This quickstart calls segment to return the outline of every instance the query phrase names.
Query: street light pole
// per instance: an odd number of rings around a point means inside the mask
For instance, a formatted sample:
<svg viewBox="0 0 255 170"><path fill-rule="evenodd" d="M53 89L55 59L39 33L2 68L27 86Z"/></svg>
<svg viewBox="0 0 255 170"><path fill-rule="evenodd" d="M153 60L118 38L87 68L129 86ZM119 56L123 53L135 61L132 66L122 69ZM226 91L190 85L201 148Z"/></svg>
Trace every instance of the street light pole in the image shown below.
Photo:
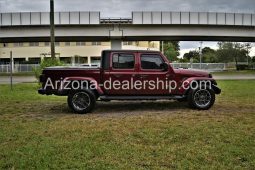
<svg viewBox="0 0 255 170"><path fill-rule="evenodd" d="M54 58L55 58L55 31L54 16L54 0L50 0L50 27L51 43L51 57Z"/></svg>

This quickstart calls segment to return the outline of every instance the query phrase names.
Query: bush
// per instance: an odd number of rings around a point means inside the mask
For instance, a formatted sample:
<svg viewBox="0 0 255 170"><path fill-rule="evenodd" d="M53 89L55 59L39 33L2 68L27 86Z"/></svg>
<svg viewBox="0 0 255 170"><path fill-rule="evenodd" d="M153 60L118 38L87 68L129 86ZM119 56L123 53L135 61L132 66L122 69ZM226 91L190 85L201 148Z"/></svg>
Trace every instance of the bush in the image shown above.
<svg viewBox="0 0 255 170"><path fill-rule="evenodd" d="M63 63L58 59L56 58L47 58L43 60L42 60L39 67L37 68L33 68L33 71L37 80L39 81L39 76L41 75L44 68L54 66L62 66L65 64Z"/></svg>
<svg viewBox="0 0 255 170"><path fill-rule="evenodd" d="M236 64L236 68L239 72L239 70L248 70L249 69L248 66L249 65L239 64L237 66Z"/></svg>

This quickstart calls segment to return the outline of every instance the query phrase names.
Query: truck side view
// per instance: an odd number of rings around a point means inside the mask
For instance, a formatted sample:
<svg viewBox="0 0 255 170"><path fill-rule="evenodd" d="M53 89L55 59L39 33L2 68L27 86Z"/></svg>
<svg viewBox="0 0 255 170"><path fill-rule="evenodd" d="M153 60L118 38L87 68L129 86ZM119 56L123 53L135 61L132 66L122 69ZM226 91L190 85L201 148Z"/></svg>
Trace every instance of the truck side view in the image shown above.
<svg viewBox="0 0 255 170"><path fill-rule="evenodd" d="M211 74L201 71L186 69L173 69L168 60L164 55L157 51L113 50L106 50L102 52L100 68L89 68L80 66L76 67L50 67L43 70L40 80L42 88L38 90L38 94L50 95L68 96L67 101L70 108L76 113L82 114L91 112L95 107L97 101L126 100L166 100L171 99L181 101L187 101L190 107L195 109L206 110L212 107L215 101L215 94L220 94L221 92Z"/></svg>

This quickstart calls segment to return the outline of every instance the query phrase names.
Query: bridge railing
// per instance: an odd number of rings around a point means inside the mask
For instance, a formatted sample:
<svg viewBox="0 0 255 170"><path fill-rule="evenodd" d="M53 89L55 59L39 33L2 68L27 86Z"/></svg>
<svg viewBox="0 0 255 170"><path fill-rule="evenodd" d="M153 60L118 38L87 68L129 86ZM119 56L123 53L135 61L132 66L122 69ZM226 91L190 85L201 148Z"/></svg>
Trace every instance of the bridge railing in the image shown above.
<svg viewBox="0 0 255 170"><path fill-rule="evenodd" d="M227 13L205 12L144 12L140 11L142 12L132 12L132 16L133 24L177 24L177 25L181 24L186 25L184 24L191 25L226 25L247 26L255 26L255 14L241 13Z"/></svg>
<svg viewBox="0 0 255 170"><path fill-rule="evenodd" d="M130 18L101 18L100 21L101 24L132 24L132 19Z"/></svg>
<svg viewBox="0 0 255 170"><path fill-rule="evenodd" d="M50 13L48 12L24 12L22 13L0 13L0 26L24 26L43 25L49 25L50 23ZM100 24L100 12L55 12L55 24L58 25L96 25Z"/></svg>
<svg viewBox="0 0 255 170"><path fill-rule="evenodd" d="M205 12L146 12L143 11L139 12L132 12L132 18L118 18L120 19L112 18L100 18L100 12L55 12L55 25L94 25L110 23L115 24L116 22L126 24L170 24L203 25L222 25L251 26L255 26L255 14L243 13L227 13ZM9 26L25 26L50 25L50 12L23 12L21 13L0 13L0 27Z"/></svg>

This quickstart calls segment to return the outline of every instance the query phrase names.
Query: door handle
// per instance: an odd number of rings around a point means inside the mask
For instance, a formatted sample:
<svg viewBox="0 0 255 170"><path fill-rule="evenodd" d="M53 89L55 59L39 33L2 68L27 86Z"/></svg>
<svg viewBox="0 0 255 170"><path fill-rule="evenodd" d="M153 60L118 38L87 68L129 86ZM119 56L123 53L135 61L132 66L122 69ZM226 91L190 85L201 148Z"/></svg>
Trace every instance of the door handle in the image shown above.
<svg viewBox="0 0 255 170"><path fill-rule="evenodd" d="M114 74L113 76L117 78L119 78L123 75L118 74Z"/></svg>
<svg viewBox="0 0 255 170"><path fill-rule="evenodd" d="M137 74L132 74L133 79L134 78L138 76Z"/></svg>
<svg viewBox="0 0 255 170"><path fill-rule="evenodd" d="M150 75L140 75L140 78L146 78Z"/></svg>

